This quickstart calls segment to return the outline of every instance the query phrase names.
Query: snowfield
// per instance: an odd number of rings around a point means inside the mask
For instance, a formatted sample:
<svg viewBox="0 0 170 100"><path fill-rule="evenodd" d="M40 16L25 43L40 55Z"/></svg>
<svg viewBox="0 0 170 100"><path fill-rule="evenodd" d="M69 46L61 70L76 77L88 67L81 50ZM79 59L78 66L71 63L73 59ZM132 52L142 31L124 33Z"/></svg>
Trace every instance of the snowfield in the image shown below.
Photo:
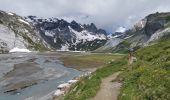
<svg viewBox="0 0 170 100"><path fill-rule="evenodd" d="M26 49L21 49L17 47L14 48L9 51L10 53L19 52L23 52L27 53L32 52L30 50Z"/></svg>

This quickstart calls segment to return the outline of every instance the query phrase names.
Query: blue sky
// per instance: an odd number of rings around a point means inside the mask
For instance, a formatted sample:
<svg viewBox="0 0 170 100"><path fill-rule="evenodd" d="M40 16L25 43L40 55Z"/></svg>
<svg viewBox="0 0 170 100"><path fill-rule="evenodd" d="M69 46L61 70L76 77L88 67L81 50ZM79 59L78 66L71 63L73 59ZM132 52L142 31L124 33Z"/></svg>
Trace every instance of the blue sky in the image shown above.
<svg viewBox="0 0 170 100"><path fill-rule="evenodd" d="M69 21L74 20L75 20L81 23L89 23L94 22L97 26L97 27L106 29L109 32L113 32L119 28L121 26L128 28L132 27L136 22L143 18L147 15L151 13L158 12L170 12L170 0L0 0L0 10L2 10L10 12L14 12L20 15L24 16L31 15L35 15L41 17L46 17L44 18L50 17L63 18Z"/></svg>

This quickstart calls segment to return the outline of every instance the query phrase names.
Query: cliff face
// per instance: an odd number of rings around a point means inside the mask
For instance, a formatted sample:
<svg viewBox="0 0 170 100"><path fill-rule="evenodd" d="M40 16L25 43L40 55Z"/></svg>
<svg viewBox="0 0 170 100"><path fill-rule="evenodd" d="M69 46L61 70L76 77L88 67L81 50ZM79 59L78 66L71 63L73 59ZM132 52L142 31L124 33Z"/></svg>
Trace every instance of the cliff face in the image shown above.
<svg viewBox="0 0 170 100"><path fill-rule="evenodd" d="M131 48L137 49L141 47L151 45L156 42L165 38L169 38L170 34L170 13L154 13L156 14L151 14L147 16L143 19L141 20L133 26L134 27L128 30L123 33L115 33L111 39L108 41L112 41L112 43L113 45L108 46L108 43L107 43L103 46L98 49L97 50L97 51L101 51L106 52L106 51L111 52L109 51L116 52L122 52L120 53L127 52ZM121 41L116 41L119 40Z"/></svg>
<svg viewBox="0 0 170 100"><path fill-rule="evenodd" d="M150 43L160 39L164 37L169 34L170 34L168 31L169 31L170 15L170 13L157 13L149 15L140 21L135 25L134 26L134 27L125 33L128 35L129 35L133 36L126 40L126 41L130 43L132 45L130 45L131 47L140 46L148 45Z"/></svg>

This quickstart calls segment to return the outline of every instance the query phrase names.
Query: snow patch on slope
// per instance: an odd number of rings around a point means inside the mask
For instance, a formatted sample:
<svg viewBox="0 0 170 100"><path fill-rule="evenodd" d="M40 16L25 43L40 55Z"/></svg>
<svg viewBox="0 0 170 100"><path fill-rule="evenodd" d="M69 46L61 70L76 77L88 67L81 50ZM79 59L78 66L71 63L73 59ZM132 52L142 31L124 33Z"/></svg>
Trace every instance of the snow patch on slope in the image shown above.
<svg viewBox="0 0 170 100"><path fill-rule="evenodd" d="M27 52L27 53L31 52L31 51L27 49L23 49L16 47L15 47L9 51L10 53L19 52Z"/></svg>
<svg viewBox="0 0 170 100"><path fill-rule="evenodd" d="M28 25L30 25L30 24L22 19L18 19L19 21Z"/></svg>
<svg viewBox="0 0 170 100"><path fill-rule="evenodd" d="M96 39L101 40L105 40L106 38L107 37L103 34L100 34L92 35L92 32L88 32L87 30L84 30L80 32L78 32L73 29L69 26L70 31L74 33L76 37L76 43L78 43L82 41L84 42L88 41L92 41Z"/></svg>
<svg viewBox="0 0 170 100"><path fill-rule="evenodd" d="M11 15L15 15L14 14L10 12L6 14L13 16Z"/></svg>
<svg viewBox="0 0 170 100"><path fill-rule="evenodd" d="M69 49L69 46L65 44L66 45L62 45L61 49L57 51L69 51L68 47Z"/></svg>
<svg viewBox="0 0 170 100"><path fill-rule="evenodd" d="M49 31L45 31L45 35L51 37L52 37L56 34L53 32Z"/></svg>

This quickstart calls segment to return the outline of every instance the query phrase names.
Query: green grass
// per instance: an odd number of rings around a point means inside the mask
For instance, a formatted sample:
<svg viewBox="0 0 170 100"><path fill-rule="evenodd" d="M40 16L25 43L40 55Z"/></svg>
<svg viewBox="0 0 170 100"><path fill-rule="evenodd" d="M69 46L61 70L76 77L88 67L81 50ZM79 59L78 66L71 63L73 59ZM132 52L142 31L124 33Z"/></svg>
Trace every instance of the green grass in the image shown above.
<svg viewBox="0 0 170 100"><path fill-rule="evenodd" d="M121 59L117 60L113 62L105 67L103 67L99 69L94 73L92 74L91 78L87 77L84 78L79 81L75 86L77 87L75 91L71 91L65 96L64 100L86 100L90 98L95 96L98 90L100 89L101 79L113 74L115 72L122 70L124 65L126 65L126 61L125 61Z"/></svg>
<svg viewBox="0 0 170 100"><path fill-rule="evenodd" d="M77 56L70 56L62 57L61 59L64 63L66 66L70 66L75 68L78 69L85 68L89 68L100 67L105 65L109 62L116 59L120 58L124 55L114 54L106 54L102 53L94 54L93 53L89 55Z"/></svg>
<svg viewBox="0 0 170 100"><path fill-rule="evenodd" d="M132 69L133 70L126 70L122 75L123 80L123 84L119 98L121 100L169 100L170 96L170 41L168 40L162 40L164 41L160 41L159 43L149 47L139 49L136 53L136 58L137 56L138 61L131 65Z"/></svg>

